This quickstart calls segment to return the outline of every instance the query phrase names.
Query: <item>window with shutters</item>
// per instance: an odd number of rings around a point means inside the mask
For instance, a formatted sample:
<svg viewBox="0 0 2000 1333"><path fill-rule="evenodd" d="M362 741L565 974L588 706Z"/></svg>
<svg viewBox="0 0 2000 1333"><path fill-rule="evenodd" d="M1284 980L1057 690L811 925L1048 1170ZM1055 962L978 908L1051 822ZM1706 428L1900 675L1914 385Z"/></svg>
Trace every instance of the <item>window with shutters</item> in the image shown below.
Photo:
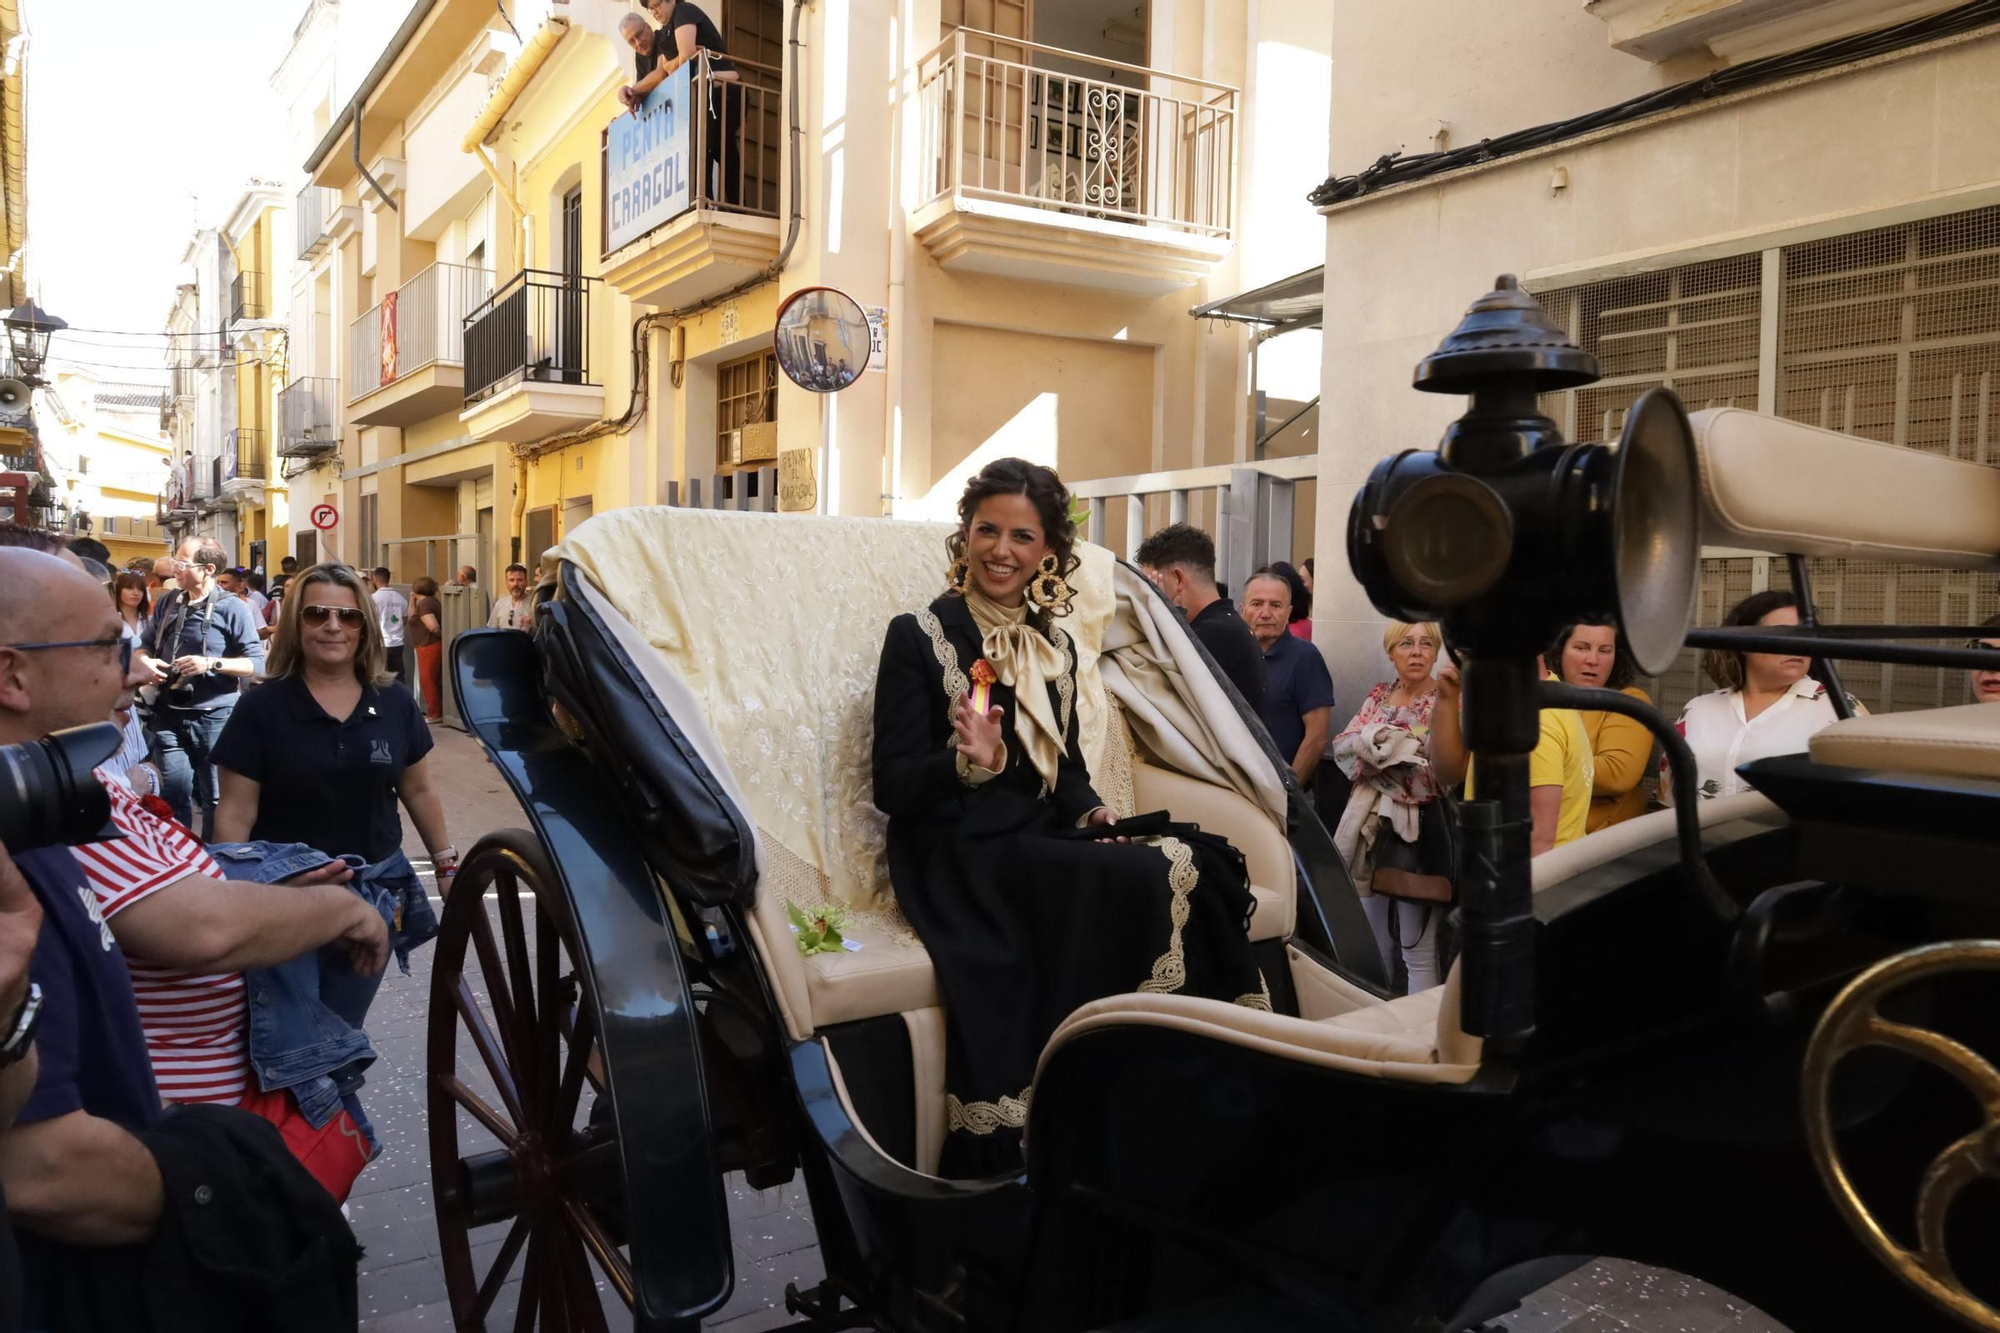
<svg viewBox="0 0 2000 1333"><path fill-rule="evenodd" d="M718 471L728 471L733 466L731 433L747 425L775 421L777 413L777 385L778 373L775 352L765 351L717 366L716 376L717 392Z"/></svg>
<svg viewBox="0 0 2000 1333"><path fill-rule="evenodd" d="M1585 388L1542 396L1542 406L1573 440L1614 439L1633 400L1656 384L1675 388L1689 407L1766 405L1782 416L1889 444L1989 464L2000 464L2000 207L1806 242L1769 253L1778 270L1775 347L1762 345L1764 253L1754 253L1537 294L1553 317L1598 358L1605 378ZM1823 618L1831 622L1972 624L2000 611L2000 582L1990 575L1835 560L1812 560L1808 567ZM1845 685L1873 712L1936 707L1968 701L1966 672L1851 662L1841 668ZM1784 559L1725 556L1704 559L1697 622L1714 625L1741 598L1761 588L1790 586ZM1689 696L1713 688L1690 651L1652 689L1661 707L1676 711Z"/></svg>

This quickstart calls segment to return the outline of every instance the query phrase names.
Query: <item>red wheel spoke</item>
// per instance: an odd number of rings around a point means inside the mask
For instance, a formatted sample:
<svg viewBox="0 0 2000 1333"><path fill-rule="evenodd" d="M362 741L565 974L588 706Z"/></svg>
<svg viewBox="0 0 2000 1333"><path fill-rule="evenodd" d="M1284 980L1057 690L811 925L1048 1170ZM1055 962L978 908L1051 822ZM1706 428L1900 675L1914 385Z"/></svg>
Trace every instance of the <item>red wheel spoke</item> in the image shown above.
<svg viewBox="0 0 2000 1333"><path fill-rule="evenodd" d="M513 1148L519 1133L514 1126L510 1125L474 1091L455 1075L443 1076L443 1085L453 1101L463 1108L498 1138L504 1147Z"/></svg>
<svg viewBox="0 0 2000 1333"><path fill-rule="evenodd" d="M579 1333L608 1333L600 1297L580 1238L574 1231L565 1229L556 1241L573 1324Z"/></svg>
<svg viewBox="0 0 2000 1333"><path fill-rule="evenodd" d="M549 911L538 900L536 914L536 988L540 1006L535 1037L539 1071L538 1086L546 1088L548 1099L542 1110L544 1132L559 1138L571 1129L570 1123L561 1119L557 1108L561 1100L556 1085L562 1065L561 1047L563 1011L566 1007L559 983L563 946L558 927Z"/></svg>
<svg viewBox="0 0 2000 1333"><path fill-rule="evenodd" d="M557 1136L572 1129L580 1099L581 1090L595 1045L594 1023L588 1011L579 1006L568 1037L569 1046L561 1080L554 1099L548 1123L548 1132Z"/></svg>
<svg viewBox="0 0 2000 1333"><path fill-rule="evenodd" d="M547 1243L546 1228L536 1227L530 1240L515 1321L515 1333L533 1333L537 1308L540 1303L547 1261Z"/></svg>
<svg viewBox="0 0 2000 1333"><path fill-rule="evenodd" d="M515 1218L495 1257L494 1265L480 1285L472 1317L476 1322L482 1326L531 1230L529 1217L522 1216Z"/></svg>
<svg viewBox="0 0 2000 1333"><path fill-rule="evenodd" d="M576 1200L565 1197L561 1206L571 1227L591 1253L628 1307L635 1302L635 1287L629 1264L589 1210Z"/></svg>
<svg viewBox="0 0 2000 1333"><path fill-rule="evenodd" d="M454 1004L514 1124L518 1126L523 1122L520 1100L511 1072L466 982L461 978L454 994Z"/></svg>
<svg viewBox="0 0 2000 1333"><path fill-rule="evenodd" d="M520 1052L518 1048L518 1033L512 1001L508 991L508 975L500 961L499 950L492 934L491 922L485 910L482 893L477 908L471 912L472 927L470 933L486 986L488 997L511 1066L520 1068Z"/></svg>
<svg viewBox="0 0 2000 1333"><path fill-rule="evenodd" d="M513 988L513 1010L518 1024L515 1067L524 1112L532 1120L538 1119L543 1105L545 1076L540 1058L539 1035L533 1028L537 1014L518 880L511 874L496 875L496 889L509 979Z"/></svg>

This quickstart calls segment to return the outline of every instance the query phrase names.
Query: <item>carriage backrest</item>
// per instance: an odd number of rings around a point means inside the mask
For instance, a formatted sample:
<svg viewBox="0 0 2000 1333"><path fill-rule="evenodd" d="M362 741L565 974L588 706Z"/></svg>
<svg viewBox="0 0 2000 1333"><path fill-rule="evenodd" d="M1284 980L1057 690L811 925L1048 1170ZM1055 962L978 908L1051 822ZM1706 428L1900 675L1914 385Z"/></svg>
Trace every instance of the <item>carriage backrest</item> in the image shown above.
<svg viewBox="0 0 2000 1333"><path fill-rule="evenodd" d="M1707 545L1819 557L1846 557L1961 569L2000 570L2000 467L1921 452L1741 409L1717 408L1691 414L1703 495L1703 542Z"/></svg>

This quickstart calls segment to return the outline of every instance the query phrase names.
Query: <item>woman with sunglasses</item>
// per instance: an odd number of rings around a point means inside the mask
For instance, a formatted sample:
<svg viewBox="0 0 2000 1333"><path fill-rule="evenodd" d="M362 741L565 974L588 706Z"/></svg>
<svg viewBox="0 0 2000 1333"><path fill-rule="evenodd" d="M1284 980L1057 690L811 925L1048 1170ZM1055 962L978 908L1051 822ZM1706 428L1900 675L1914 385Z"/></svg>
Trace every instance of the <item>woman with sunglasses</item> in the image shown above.
<svg viewBox="0 0 2000 1333"><path fill-rule="evenodd" d="M440 892L447 891L457 860L425 757L434 745L421 710L409 690L387 671L383 636L368 591L357 573L343 565L316 564L291 580L269 656L266 683L244 695L214 751L222 782L214 841L300 842L333 856L357 854L373 865L399 852L404 838L396 803L408 811L437 869Z"/></svg>

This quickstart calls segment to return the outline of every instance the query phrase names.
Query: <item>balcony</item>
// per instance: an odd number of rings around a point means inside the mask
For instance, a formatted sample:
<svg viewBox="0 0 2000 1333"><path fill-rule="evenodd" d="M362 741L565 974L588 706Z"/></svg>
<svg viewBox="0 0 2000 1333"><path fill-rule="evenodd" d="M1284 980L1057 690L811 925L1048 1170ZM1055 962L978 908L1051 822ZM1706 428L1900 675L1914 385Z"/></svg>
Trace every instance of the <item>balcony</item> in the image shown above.
<svg viewBox="0 0 2000 1333"><path fill-rule="evenodd" d="M312 259L325 252L358 224L359 208L342 204L340 190L309 184L299 192L294 211L297 242L297 258Z"/></svg>
<svg viewBox="0 0 2000 1333"><path fill-rule="evenodd" d="M222 456L214 462L218 472L217 494L228 499L247 494L253 498L261 495L268 479L267 448L267 432L260 428L240 428L225 434Z"/></svg>
<svg viewBox="0 0 2000 1333"><path fill-rule="evenodd" d="M1236 89L1222 85L961 28L919 63L925 201L913 216L915 233L944 268L1157 296L1200 281L1232 246L1239 132ZM1039 57L1094 71L1088 78L1027 63Z"/></svg>
<svg viewBox="0 0 2000 1333"><path fill-rule="evenodd" d="M338 381L332 378L300 378L279 392L281 432L274 451L277 456L286 458L315 457L337 448L340 442Z"/></svg>
<svg viewBox="0 0 2000 1333"><path fill-rule="evenodd" d="M231 285L231 322L265 319L268 311L268 295L265 275L259 271L238 272Z"/></svg>
<svg viewBox="0 0 2000 1333"><path fill-rule="evenodd" d="M439 262L426 268L350 325L346 378L349 422L355 425L407 426L459 408L464 398L464 329L466 318L492 292L492 275L489 271Z"/></svg>
<svg viewBox="0 0 2000 1333"><path fill-rule="evenodd" d="M459 418L474 438L522 443L537 440L561 430L601 419L604 405L604 389L591 380L589 362L589 304L596 279L525 269L502 287L466 320L465 410Z"/></svg>
<svg viewBox="0 0 2000 1333"><path fill-rule="evenodd" d="M691 99L696 106L714 106L716 116L690 116L684 162L695 165L683 192L670 190L664 199L652 193L659 180L648 168L672 159L671 136L640 135L632 142L619 136L639 129L640 122L625 116L606 129L602 139L600 187L604 202L601 247L604 281L636 303L673 308L712 297L767 269L779 251L780 168L785 149L782 71L734 56L738 80L713 78L705 55L693 65ZM614 177L628 182L614 190Z"/></svg>

